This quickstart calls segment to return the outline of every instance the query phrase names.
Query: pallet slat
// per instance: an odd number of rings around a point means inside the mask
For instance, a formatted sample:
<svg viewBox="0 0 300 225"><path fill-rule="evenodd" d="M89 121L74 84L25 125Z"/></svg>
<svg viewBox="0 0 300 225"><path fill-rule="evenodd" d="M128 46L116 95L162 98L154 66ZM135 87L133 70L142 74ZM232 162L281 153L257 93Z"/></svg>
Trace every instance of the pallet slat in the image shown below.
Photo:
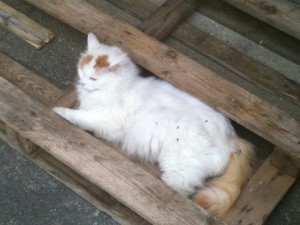
<svg viewBox="0 0 300 225"><path fill-rule="evenodd" d="M59 179L71 189L86 199L98 208L112 216L112 218L122 224L135 225L148 225L149 223L141 217L115 199L100 188L95 185L55 158L31 142L31 145L26 139L26 143L32 146L36 146L37 151L33 154L28 151L28 147L24 146L25 139L16 132L12 130L0 121L0 138L15 149L23 153L38 165L54 176ZM31 97L31 98L36 99L44 105L50 108L55 102L55 106L57 103L61 106L70 107L74 104L70 104L69 97L72 96L72 91L63 92L51 84L2 53L0 53L0 76L8 80ZM32 91L36 89L27 84L36 84L34 86L39 86L38 91ZM22 76L22 80L18 78ZM54 96L50 98L46 96ZM61 100L63 95L64 99ZM153 168L150 172L154 170Z"/></svg>
<svg viewBox="0 0 300 225"><path fill-rule="evenodd" d="M198 12L218 22L248 38L252 40L260 45L270 49L272 51L300 65L300 41L292 37L253 17L245 13L222 1L218 0L211 0L209 1L203 1L198 9Z"/></svg>
<svg viewBox="0 0 300 225"><path fill-rule="evenodd" d="M75 127L53 112L51 112L41 104L31 99L23 92L2 78L0 78L0 120L23 137L35 143L91 182L102 188L111 195L153 224L207 224L208 219L206 213L189 200L181 197L174 191L169 188L162 182L143 170L137 167L120 154L93 137L78 128ZM122 187L122 191L120 193L120 187Z"/></svg>
<svg viewBox="0 0 300 225"><path fill-rule="evenodd" d="M168 0L153 14L139 26L139 29L145 33L152 36L157 39L162 40L166 39L175 28L184 20L196 9L200 2L197 0Z"/></svg>
<svg viewBox="0 0 300 225"><path fill-rule="evenodd" d="M185 23L177 28L172 36L173 38L187 46L228 69L241 77L242 77L254 85L264 90L277 96L284 97L300 106L300 84L295 81L290 79L270 68L256 61L252 58L240 52L211 36L189 24Z"/></svg>
<svg viewBox="0 0 300 225"><path fill-rule="evenodd" d="M48 104L49 102L53 102L57 100L61 96L63 92L55 86L50 84L40 77L28 69L25 68L20 64L8 57L4 54L0 52L0 75L4 78L12 83L22 90L27 93L32 97L44 104Z"/></svg>
<svg viewBox="0 0 300 225"><path fill-rule="evenodd" d="M296 2L283 0L253 0L249 1L239 0L223 0L226 2L265 22L290 35L300 40L300 22L299 24L300 19L299 6Z"/></svg>
<svg viewBox="0 0 300 225"><path fill-rule="evenodd" d="M56 0L50 1L25 0L32 4L67 23L77 29L83 32L94 32L101 40L111 44L120 45L139 64L155 74L197 97L226 115L228 117L232 119L285 150L296 158L300 158L300 124L286 112L282 111L263 100L241 88L227 81L211 71L185 56L163 44L148 37L133 27L123 22L117 20L106 14L85 1Z"/></svg>
<svg viewBox="0 0 300 225"><path fill-rule="evenodd" d="M14 34L23 40L35 47L39 49L40 48L54 38L54 34L50 31L43 27L39 24L29 18L8 5L0 1L0 27Z"/></svg>
<svg viewBox="0 0 300 225"><path fill-rule="evenodd" d="M231 209L227 212L225 216L224 221L231 225L262 225L272 211L282 198L284 195L296 180L296 178L288 175L281 169L274 167L271 163L272 159L278 154L275 150L264 162L256 172L245 186L241 195ZM282 165L294 160L286 156L287 157L279 160Z"/></svg>
<svg viewBox="0 0 300 225"><path fill-rule="evenodd" d="M277 96L285 97L287 99L299 105L300 105L300 84L290 79L268 67L256 61L252 58L238 51L208 34L196 28L188 23L184 22L172 33L172 38L182 43L197 52L205 56L236 74L242 77L254 85L264 90ZM134 7L138 2L140 5L155 11L155 5L150 2L138 0L133 4L123 0L118 1L114 0L108 0L110 3L115 4L125 11L129 11L134 16L142 20L146 19L143 12ZM206 1L200 1L202 6L209 2ZM300 47L296 44L295 50ZM299 54L297 51L297 59Z"/></svg>

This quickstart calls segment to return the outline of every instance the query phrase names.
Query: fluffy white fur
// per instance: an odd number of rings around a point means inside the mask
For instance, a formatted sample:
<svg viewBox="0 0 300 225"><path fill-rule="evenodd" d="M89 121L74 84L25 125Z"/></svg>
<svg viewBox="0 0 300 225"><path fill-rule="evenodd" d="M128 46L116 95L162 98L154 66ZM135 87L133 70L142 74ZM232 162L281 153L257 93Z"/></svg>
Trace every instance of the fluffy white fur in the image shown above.
<svg viewBox="0 0 300 225"><path fill-rule="evenodd" d="M229 160L231 153L240 150L235 145L237 136L229 121L222 115L200 101L166 82L153 77L144 78L140 77L138 68L122 50L116 47L101 44L93 34L88 34L88 48L82 55L80 61L88 55L93 56L91 60L78 68L78 77L77 90L80 105L78 109L54 108L54 111L73 123L84 129L91 131L97 136L105 139L111 142L120 144L127 153L150 162L157 162L162 172L162 179L171 187L185 196L192 194L196 187L203 187L206 178L222 174ZM107 55L109 66L104 68L96 68L96 58Z"/></svg>

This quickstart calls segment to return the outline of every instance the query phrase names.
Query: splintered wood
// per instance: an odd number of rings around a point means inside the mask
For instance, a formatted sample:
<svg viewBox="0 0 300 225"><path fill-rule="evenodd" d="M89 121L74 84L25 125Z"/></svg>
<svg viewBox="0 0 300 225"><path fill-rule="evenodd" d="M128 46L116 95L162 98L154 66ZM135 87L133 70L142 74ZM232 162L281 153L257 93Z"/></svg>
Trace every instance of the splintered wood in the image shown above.
<svg viewBox="0 0 300 225"><path fill-rule="evenodd" d="M47 43L53 38L54 38L54 34L50 31L40 25L23 14L11 7L1 1L0 2L0 27L7 30L11 32L23 40L37 48L40 48Z"/></svg>

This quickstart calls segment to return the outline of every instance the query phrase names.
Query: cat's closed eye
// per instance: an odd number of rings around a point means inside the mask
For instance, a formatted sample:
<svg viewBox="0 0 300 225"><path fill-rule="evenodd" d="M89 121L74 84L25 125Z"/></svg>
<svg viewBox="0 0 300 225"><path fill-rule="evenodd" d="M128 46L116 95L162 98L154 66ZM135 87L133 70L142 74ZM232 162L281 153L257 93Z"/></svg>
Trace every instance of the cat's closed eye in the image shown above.
<svg viewBox="0 0 300 225"><path fill-rule="evenodd" d="M90 77L89 80L95 81L97 79Z"/></svg>

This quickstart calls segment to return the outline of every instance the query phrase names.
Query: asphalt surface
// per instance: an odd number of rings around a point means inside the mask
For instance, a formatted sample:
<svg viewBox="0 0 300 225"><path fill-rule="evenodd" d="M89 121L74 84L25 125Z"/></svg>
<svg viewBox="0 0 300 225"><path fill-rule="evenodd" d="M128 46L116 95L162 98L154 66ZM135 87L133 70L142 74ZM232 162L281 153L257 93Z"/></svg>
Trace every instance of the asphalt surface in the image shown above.
<svg viewBox="0 0 300 225"><path fill-rule="evenodd" d="M62 183L41 169L20 153L11 148L0 140L0 225L83 225L118 224L107 215L96 208L71 190ZM25 3L21 0L3 0L53 32L57 37L41 49L37 50L9 33L0 29L0 50L26 67L32 70L60 88L65 89L71 85L76 75L76 64L80 53L85 47L86 36L43 12ZM269 58L266 63L274 64L275 69L285 71L291 79L299 80L299 66L293 64L248 41L225 29L220 25L196 14L192 19L193 24L200 20L202 28L216 35L222 35L226 42L241 49L246 49L248 54L258 55L263 61ZM289 192L282 200L267 220L266 225L295 225L300 224L300 181L294 184ZM300 115L296 107L292 105L285 106L282 99L273 99L267 94L255 89L254 87L242 80L238 81L229 72L182 46L170 38L167 43L183 51L198 61L239 84L247 89L255 92L282 108L288 107L293 115ZM261 159L265 159L274 146L243 128L236 125L239 134L253 142L259 149L258 154ZM99 1L112 14L136 25L138 21L109 5Z"/></svg>

